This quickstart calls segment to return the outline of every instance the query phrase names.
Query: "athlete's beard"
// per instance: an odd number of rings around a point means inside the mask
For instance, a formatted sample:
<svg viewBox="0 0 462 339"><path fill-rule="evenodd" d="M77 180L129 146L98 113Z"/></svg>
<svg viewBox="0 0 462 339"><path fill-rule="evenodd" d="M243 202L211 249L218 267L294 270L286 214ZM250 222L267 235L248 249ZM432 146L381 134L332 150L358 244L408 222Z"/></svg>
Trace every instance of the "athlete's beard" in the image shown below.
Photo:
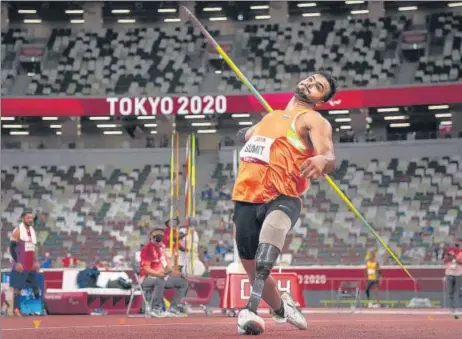
<svg viewBox="0 0 462 339"><path fill-rule="evenodd" d="M302 102L310 105L314 105L314 104L307 96L299 86L297 85L294 91L294 97L298 100Z"/></svg>

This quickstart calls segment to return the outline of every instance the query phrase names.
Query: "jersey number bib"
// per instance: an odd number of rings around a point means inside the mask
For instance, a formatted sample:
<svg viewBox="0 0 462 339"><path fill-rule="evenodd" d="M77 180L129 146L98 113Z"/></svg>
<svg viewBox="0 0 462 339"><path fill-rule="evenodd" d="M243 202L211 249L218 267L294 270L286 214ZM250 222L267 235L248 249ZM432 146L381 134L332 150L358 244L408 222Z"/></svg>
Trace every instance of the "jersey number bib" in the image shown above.
<svg viewBox="0 0 462 339"><path fill-rule="evenodd" d="M252 136L246 143L241 150L239 155L241 160L247 162L260 163L264 164L268 164L270 160L270 153L271 147L275 140L271 138L260 136Z"/></svg>

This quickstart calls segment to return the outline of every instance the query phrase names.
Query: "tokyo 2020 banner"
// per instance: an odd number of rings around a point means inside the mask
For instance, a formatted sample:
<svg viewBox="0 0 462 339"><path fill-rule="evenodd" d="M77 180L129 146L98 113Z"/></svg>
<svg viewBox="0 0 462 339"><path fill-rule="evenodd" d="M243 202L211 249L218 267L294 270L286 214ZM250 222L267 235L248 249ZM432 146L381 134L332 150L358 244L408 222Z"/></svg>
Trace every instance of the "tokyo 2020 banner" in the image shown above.
<svg viewBox="0 0 462 339"><path fill-rule="evenodd" d="M240 95L171 96L141 97L108 97L104 98L82 97L55 98L39 97L1 98L1 104L2 116L96 116L100 115L117 116L181 115L205 114L254 113L260 113L265 111L261 104L250 94ZM462 84L441 85L363 89L341 90L334 99L317 108L321 110L335 110L361 108L446 104L462 103ZM292 96L291 92L264 94L264 98L275 110L284 109Z"/></svg>

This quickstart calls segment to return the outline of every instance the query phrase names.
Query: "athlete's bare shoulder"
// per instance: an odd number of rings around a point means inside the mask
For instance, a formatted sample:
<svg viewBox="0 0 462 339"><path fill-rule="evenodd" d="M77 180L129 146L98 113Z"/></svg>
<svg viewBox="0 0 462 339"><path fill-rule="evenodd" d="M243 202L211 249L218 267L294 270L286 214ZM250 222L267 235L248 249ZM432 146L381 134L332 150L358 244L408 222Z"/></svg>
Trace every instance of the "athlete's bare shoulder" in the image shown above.
<svg viewBox="0 0 462 339"><path fill-rule="evenodd" d="M312 129L320 129L324 130L329 133L332 129L330 122L325 118L317 111L312 109L307 109L304 113L300 115L300 118L296 120L297 130L301 131L307 132Z"/></svg>
<svg viewBox="0 0 462 339"><path fill-rule="evenodd" d="M19 237L20 233L19 235L19 227L16 227L13 231L11 236L10 239L12 241L19 241L20 238Z"/></svg>

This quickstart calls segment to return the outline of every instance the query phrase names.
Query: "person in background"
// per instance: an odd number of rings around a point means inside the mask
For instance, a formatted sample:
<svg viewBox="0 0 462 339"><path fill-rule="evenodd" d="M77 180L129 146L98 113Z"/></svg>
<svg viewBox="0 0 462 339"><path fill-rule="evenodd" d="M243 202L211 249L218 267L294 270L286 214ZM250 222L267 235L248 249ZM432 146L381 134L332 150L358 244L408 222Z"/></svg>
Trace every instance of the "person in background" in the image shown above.
<svg viewBox="0 0 462 339"><path fill-rule="evenodd" d="M74 257L73 257L71 253L68 253L67 256L62 259L62 261L63 267L68 268L76 267L77 263L78 263L78 259Z"/></svg>
<svg viewBox="0 0 462 339"><path fill-rule="evenodd" d="M150 315L157 318L166 317L180 317L184 316L178 307L181 301L186 295L188 287L188 282L180 272L173 270L169 262L169 258L163 243L164 231L164 227L159 227L150 232L149 242L143 248L141 252L140 277L142 288L147 291L146 296L146 300L152 300ZM176 289L169 309L163 312L163 297L165 289ZM144 310L147 312L150 310Z"/></svg>
<svg viewBox="0 0 462 339"><path fill-rule="evenodd" d="M446 268L445 273L445 277L447 288L449 300L449 306L453 314L455 319L458 319L461 313L461 304L462 294L461 290L462 286L462 251L460 248L460 244L456 243L453 247L448 248L445 252L443 258Z"/></svg>
<svg viewBox="0 0 462 339"><path fill-rule="evenodd" d="M368 301L368 308L380 308L379 295L379 290L381 279L381 275L382 275L380 266L376 259L376 250L371 250L366 257L366 268L365 273L367 282L365 291ZM370 301L370 292L373 288L375 294L376 300L376 304Z"/></svg>
<svg viewBox="0 0 462 339"><path fill-rule="evenodd" d="M37 240L35 231L33 227L33 216L31 212L23 212L21 216L22 221L19 226L14 229L10 239L10 253L13 260L13 265L10 278L10 285L14 290L13 308L15 316L22 316L20 308L21 291L26 288L32 288L34 297L39 299L40 293L37 276L37 272L40 266L36 261L36 248Z"/></svg>
<svg viewBox="0 0 462 339"><path fill-rule="evenodd" d="M48 252L46 252L44 256L44 257L41 258L40 263L40 267L48 269L48 268L52 268L52 259L50 257L50 253Z"/></svg>
<svg viewBox="0 0 462 339"><path fill-rule="evenodd" d="M431 224L431 221L429 220L428 219L425 223L425 225L421 227L421 236L432 236L434 232L434 228Z"/></svg>

